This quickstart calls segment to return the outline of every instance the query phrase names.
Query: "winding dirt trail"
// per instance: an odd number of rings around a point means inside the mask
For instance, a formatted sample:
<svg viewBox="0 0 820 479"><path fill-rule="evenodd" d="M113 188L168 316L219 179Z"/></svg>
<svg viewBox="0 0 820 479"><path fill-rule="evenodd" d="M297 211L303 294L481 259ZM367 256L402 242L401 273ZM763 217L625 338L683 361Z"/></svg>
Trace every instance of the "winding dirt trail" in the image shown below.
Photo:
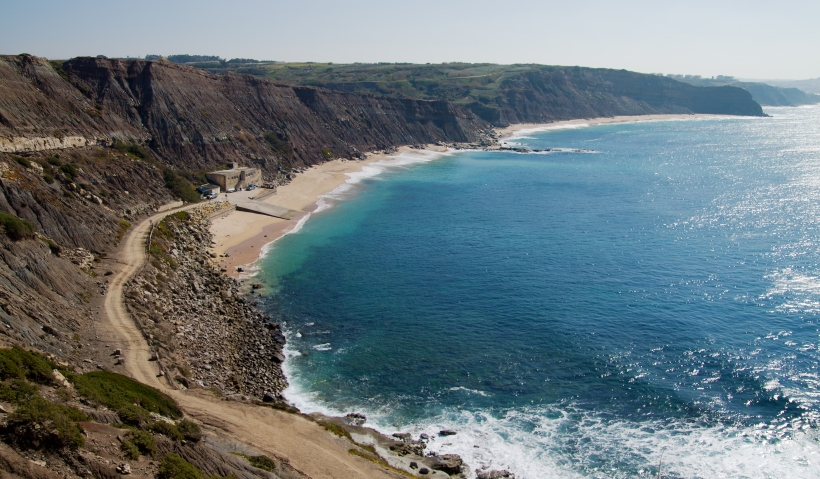
<svg viewBox="0 0 820 479"><path fill-rule="evenodd" d="M345 439L334 436L316 424L302 417L254 405L219 400L209 392L198 390L183 391L174 389L166 382L157 377L159 370L157 364L151 361L149 348L141 332L127 311L124 301L123 287L142 267L146 260L145 246L152 222L156 223L169 214L193 207L189 206L157 214L132 227L122 242L116 258L124 267L111 278L104 302L104 312L120 342L126 370L134 379L154 387L173 397L187 414L241 443L248 444L270 455L288 459L291 466L313 479L336 478L397 478L403 476L347 452L353 446Z"/></svg>

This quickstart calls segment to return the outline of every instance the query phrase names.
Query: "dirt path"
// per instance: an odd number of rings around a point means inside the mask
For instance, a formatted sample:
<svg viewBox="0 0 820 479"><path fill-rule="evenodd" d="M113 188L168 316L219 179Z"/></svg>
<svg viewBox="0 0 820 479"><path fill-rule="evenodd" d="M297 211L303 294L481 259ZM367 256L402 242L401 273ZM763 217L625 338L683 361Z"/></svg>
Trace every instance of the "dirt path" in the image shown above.
<svg viewBox="0 0 820 479"><path fill-rule="evenodd" d="M126 370L134 379L159 389L174 398L186 413L240 442L248 444L273 456L286 457L292 466L313 479L334 478L395 478L402 476L347 452L353 446L345 439L334 436L316 424L302 417L244 403L223 401L211 396L211 392L175 390L157 377L159 370L155 362L149 361L150 352L141 332L128 313L124 302L123 287L139 271L146 260L145 247L152 220L155 224L168 214L192 207L188 206L155 215L134 226L123 240L116 259L124 266L110 280L104 303L104 311L112 329L119 338Z"/></svg>

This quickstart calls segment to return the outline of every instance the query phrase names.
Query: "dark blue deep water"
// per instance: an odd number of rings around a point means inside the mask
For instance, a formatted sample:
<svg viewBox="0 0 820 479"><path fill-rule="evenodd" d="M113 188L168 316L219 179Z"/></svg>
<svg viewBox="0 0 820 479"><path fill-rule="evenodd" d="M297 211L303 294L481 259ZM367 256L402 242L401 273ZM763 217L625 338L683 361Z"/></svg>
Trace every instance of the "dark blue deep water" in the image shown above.
<svg viewBox="0 0 820 479"><path fill-rule="evenodd" d="M771 118L664 121L541 131L513 141L533 149L562 148L548 153L460 152L428 162L402 156L378 176L359 175L350 189L324 201L333 206L313 214L302 229L277 241L260 264L259 276L268 285L267 307L290 332L286 367L292 386L285 395L304 410L366 413L369 424L385 432L435 433L444 427L457 430L459 435L432 440L429 450L459 453L472 468L508 469L525 478L610 477L657 477L659 463L662 476L688 478L777 478L820 477L820 350L820 108L769 108Z"/></svg>

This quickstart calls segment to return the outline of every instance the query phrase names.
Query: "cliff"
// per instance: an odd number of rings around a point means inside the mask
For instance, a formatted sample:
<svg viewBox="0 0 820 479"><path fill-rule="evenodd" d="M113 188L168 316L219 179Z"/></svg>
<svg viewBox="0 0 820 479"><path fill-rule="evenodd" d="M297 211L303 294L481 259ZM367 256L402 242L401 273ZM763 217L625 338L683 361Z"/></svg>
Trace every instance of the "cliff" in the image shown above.
<svg viewBox="0 0 820 479"><path fill-rule="evenodd" d="M610 116L670 113L703 113L762 116L762 110L749 93L739 88L696 87L669 78L620 70L538 65L450 64L435 65L386 64L370 65L298 64L274 64L255 67L253 72L278 81L315 86L342 91L397 97L446 100L472 111L484 119L497 125L525 122L547 122L572 119Z"/></svg>
<svg viewBox="0 0 820 479"><path fill-rule="evenodd" d="M279 84L247 75L231 74L215 76L196 69L167 62L123 61L94 58L80 58L51 64L45 59L29 56L2 56L0 60L0 139L0 151L14 152L92 145L110 145L116 140L146 145L164 163L180 169L195 171L221 167L229 161L252 162L268 172L315 164L332 157L357 157L364 151L382 149L397 145L450 141L475 141L486 124L471 112L442 101L425 101L378 97Z"/></svg>

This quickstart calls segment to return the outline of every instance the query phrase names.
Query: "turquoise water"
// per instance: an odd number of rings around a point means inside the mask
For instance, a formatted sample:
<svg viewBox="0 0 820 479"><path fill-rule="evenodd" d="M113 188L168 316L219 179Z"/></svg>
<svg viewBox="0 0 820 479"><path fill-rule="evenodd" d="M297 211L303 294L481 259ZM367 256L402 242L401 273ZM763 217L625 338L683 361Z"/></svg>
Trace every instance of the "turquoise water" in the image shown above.
<svg viewBox="0 0 820 479"><path fill-rule="evenodd" d="M459 435L431 440L429 450L459 453L472 468L510 469L521 477L657 477L659 464L664 477L820 477L820 389L820 108L769 108L771 118L662 121L531 132L513 142L535 149L566 149L544 153L460 152L435 159L406 156L352 179L349 190L334 193L300 230L277 241L260 264L259 276L268 286L267 310L286 325L289 343L286 367L292 386L285 395L305 411L365 412L369 424L385 432L435 433L442 428L456 429Z"/></svg>

